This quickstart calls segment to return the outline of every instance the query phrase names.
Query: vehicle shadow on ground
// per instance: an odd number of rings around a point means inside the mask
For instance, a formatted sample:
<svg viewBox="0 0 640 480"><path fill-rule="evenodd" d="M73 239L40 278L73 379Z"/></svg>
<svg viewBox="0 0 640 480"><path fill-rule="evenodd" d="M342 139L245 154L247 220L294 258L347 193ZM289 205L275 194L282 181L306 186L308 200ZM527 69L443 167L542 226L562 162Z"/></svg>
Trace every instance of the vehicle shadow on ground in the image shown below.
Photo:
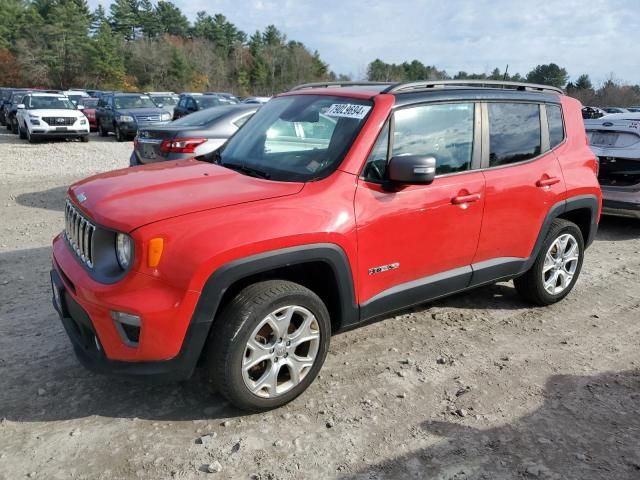
<svg viewBox="0 0 640 480"><path fill-rule="evenodd" d="M595 241L620 241L636 239L640 238L640 219L636 219L620 217L606 216L602 216L600 222L599 229Z"/></svg>
<svg viewBox="0 0 640 480"><path fill-rule="evenodd" d="M389 479L507 480L519 478L572 479L640 479L640 400L640 370L590 376L554 375L547 380L543 406L508 425L482 430L473 427L473 418L461 419L455 415L450 422L424 422L419 427L426 433L439 436L441 440L431 446L369 467L358 473L344 477L352 480Z"/></svg>
<svg viewBox="0 0 640 480"><path fill-rule="evenodd" d="M64 211L65 201L67 194L68 186L61 186L42 191L25 193L20 194L16 196L16 203L23 206L35 208L39 208L63 212Z"/></svg>

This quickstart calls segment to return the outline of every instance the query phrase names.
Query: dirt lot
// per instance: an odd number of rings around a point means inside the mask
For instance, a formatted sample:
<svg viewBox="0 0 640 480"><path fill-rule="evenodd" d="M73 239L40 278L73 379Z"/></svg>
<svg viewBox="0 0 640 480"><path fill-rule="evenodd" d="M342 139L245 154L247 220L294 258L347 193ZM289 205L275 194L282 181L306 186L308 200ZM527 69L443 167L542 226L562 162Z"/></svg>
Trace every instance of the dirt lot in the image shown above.
<svg viewBox="0 0 640 480"><path fill-rule="evenodd" d="M89 144L61 142L31 145L1 131L0 146L0 479L114 479L147 478L293 479L306 478L375 479L640 479L640 222L604 218L596 241L587 254L583 273L573 293L564 302L549 308L531 308L519 301L511 284L499 284L408 311L370 326L336 336L321 376L301 398L284 408L261 415L243 415L204 388L198 378L174 386L135 384L90 374L79 365L50 302L49 261L51 239L62 227L62 208L67 184L92 173L127 166L131 145L93 137ZM216 473L206 473L209 464L222 469Z"/></svg>

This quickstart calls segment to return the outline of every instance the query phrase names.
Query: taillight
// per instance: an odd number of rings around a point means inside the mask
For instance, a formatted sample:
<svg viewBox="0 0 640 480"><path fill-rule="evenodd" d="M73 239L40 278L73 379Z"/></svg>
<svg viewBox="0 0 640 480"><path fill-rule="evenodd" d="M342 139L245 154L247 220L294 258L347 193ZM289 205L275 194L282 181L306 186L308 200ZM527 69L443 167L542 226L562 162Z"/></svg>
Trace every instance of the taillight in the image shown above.
<svg viewBox="0 0 640 480"><path fill-rule="evenodd" d="M160 147L160 151L164 153L194 153L196 147L206 142L208 140L205 138L179 138L171 140L163 140Z"/></svg>

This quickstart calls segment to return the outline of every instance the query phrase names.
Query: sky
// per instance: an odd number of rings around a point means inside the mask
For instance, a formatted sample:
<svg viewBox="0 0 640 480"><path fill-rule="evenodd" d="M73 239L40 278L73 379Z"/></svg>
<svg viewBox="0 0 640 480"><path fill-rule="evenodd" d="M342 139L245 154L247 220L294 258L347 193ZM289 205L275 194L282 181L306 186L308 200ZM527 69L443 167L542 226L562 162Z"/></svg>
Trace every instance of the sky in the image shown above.
<svg viewBox="0 0 640 480"><path fill-rule="evenodd" d="M636 0L389 0L326 0L318 1L290 0L172 0L193 21L197 11L204 10L211 14L222 13L239 28L249 34L272 23L290 39L303 42L309 49L318 51L334 72L349 74L355 79L365 78L368 63L377 58L389 63L417 60L454 74L461 70L477 73L489 73L497 66L502 72L508 63L510 73L525 74L538 64L554 62L567 69L572 80L587 72L596 84L606 79L613 73L616 79L632 83L640 83L640 64L635 40L640 27L640 2ZM88 0L92 8L101 3L108 8L109 0Z"/></svg>

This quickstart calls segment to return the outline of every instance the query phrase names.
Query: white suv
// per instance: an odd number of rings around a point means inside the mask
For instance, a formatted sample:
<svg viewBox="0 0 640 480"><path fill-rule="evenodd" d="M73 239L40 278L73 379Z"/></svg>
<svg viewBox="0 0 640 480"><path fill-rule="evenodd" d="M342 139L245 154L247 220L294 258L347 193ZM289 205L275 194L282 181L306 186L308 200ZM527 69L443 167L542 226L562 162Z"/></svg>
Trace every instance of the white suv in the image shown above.
<svg viewBox="0 0 640 480"><path fill-rule="evenodd" d="M40 93L31 93L24 96L21 104L17 106L17 112L16 116L18 125L20 138L26 139L33 144L37 139L58 137L67 138L79 138L84 142L89 142L89 122L83 113L75 107L71 101L65 96L60 94Z"/></svg>

